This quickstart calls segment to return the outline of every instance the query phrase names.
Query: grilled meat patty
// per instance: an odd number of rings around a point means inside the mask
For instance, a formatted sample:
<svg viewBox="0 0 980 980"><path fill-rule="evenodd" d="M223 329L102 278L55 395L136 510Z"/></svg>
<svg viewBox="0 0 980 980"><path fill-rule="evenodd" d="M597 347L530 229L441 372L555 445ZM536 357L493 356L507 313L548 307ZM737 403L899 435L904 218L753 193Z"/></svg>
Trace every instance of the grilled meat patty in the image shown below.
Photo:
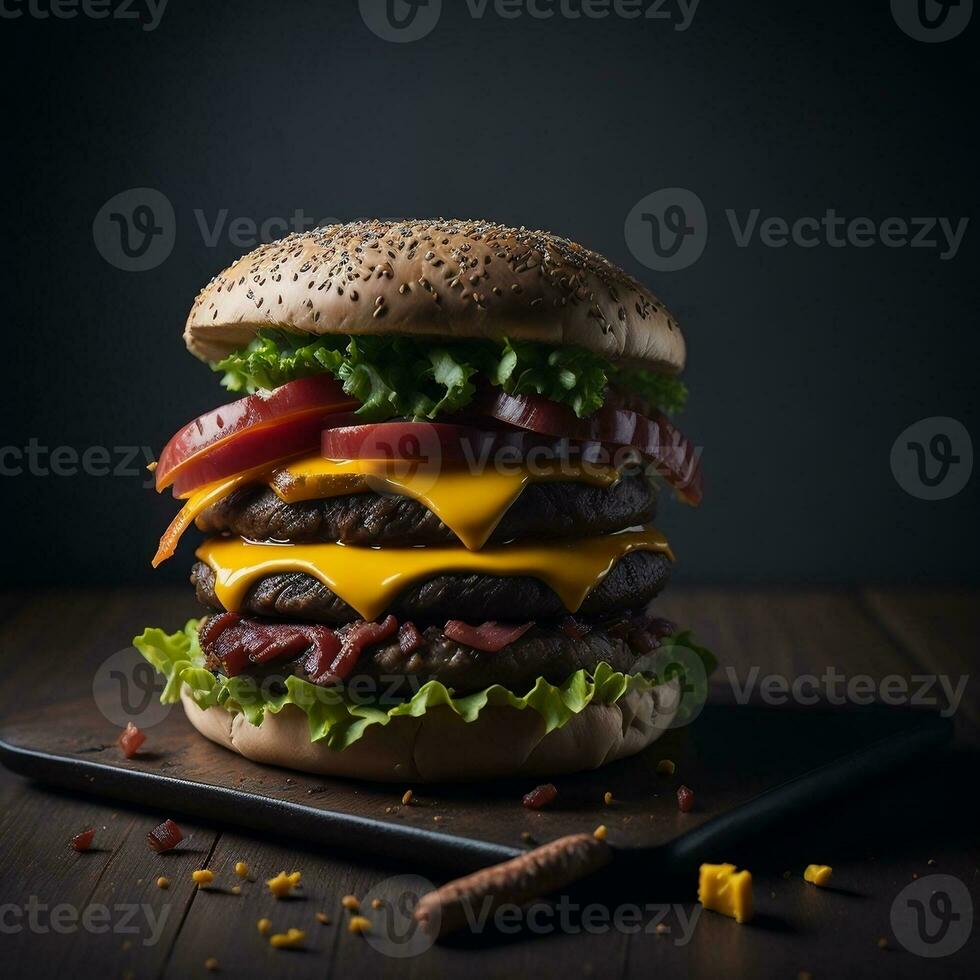
<svg viewBox="0 0 980 980"><path fill-rule="evenodd" d="M443 623L452 618L478 624L492 618L518 621L559 619L567 613L556 593L539 579L523 576L494 576L479 574L445 574L409 586L399 595L388 612L421 624ZM304 572L288 572L268 575L258 580L247 592L241 612L272 619L291 620L339 625L359 619L357 612L322 583ZM585 599L577 614L586 617L607 617L621 610L642 608L666 586L671 563L665 555L648 551L634 551L621 558ZM224 608L214 592L215 576L210 566L198 561L192 569L191 580L200 603L215 610Z"/></svg>
<svg viewBox="0 0 980 980"><path fill-rule="evenodd" d="M579 669L593 670L602 662L623 673L637 668L638 658L656 647L675 628L665 620L624 619L615 625L589 627L583 621L569 617L561 624L527 624L519 637L498 650L477 649L447 636L446 627L431 626L420 632L410 623L392 624L378 643L359 640L355 660L344 676L317 682L315 676L325 661L318 660L317 631L330 631L322 626L293 627L261 620L243 620L235 615L227 627L219 621L228 613L208 619L199 632L207 669L228 675L246 673L269 686L292 674L314 682L355 686L361 695L399 700L413 695L425 682L436 680L461 695L499 684L516 693L526 693L540 677L558 685ZM341 628L335 635L339 642L349 642L353 631L379 628L379 624L362 624Z"/></svg>
<svg viewBox="0 0 980 980"><path fill-rule="evenodd" d="M226 533L258 541L313 542L338 542L359 546L383 545L392 546L431 545L457 542L455 534L422 504L407 496L367 492L286 504L265 484L241 488L203 512L197 519L198 528L210 534ZM656 509L656 489L643 474L625 475L610 488L572 482L529 484L504 515L487 543L532 539L598 536L653 521Z"/></svg>

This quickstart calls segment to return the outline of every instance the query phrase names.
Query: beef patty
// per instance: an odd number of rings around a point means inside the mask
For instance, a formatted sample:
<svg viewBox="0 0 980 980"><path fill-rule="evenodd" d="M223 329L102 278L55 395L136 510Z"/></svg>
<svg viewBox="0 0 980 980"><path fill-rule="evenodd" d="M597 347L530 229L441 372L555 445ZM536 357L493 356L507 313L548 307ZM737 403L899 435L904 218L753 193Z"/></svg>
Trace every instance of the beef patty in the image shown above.
<svg viewBox="0 0 980 980"><path fill-rule="evenodd" d="M652 621L641 630L642 636L619 627L584 629L580 620L572 620L570 625L537 625L499 651L489 652L473 648L448 637L440 626L429 626L406 649L398 635L371 646L361 652L351 673L340 683L364 694L375 690L379 696L399 700L413 696L424 683L436 679L459 695L479 691L497 683L518 694L526 693L540 677L559 685L580 668L592 671L602 661L621 673L631 671L641 655L656 647L662 637L673 632L673 625L662 620ZM280 680L292 674L311 681L305 650L299 657L292 655L249 666L246 673L261 682ZM205 668L220 673L227 673L227 666L214 652L205 657ZM262 630L262 621L252 621L249 628ZM365 688L365 680L375 682Z"/></svg>
<svg viewBox="0 0 980 980"><path fill-rule="evenodd" d="M338 542L358 546L383 545L393 546L432 545L458 541L453 533L436 515L411 497L368 492L286 504L266 485L243 487L204 511L197 519L198 528L210 534L228 533L257 541L314 542ZM529 484L505 514L489 539L491 543L528 539L583 537L609 533L653 521L656 509L656 490L647 478L639 474L625 475L611 488L572 482Z"/></svg>
<svg viewBox="0 0 980 980"><path fill-rule="evenodd" d="M550 620L567 614L557 594L540 580L524 576L495 576L479 574L444 574L407 587L387 611L422 624L443 623L450 618L479 623L491 618L504 618L508 621ZM313 576L300 572L270 574L258 580L248 591L240 611L263 617L340 625L360 618L356 611ZM641 608L663 590L669 578L670 561L664 554L648 551L634 551L621 558L586 598L576 614L585 617L606 617L621 610ZM224 609L214 592L215 576L209 565L197 561L190 576L199 601L212 609Z"/></svg>
<svg viewBox="0 0 980 980"><path fill-rule="evenodd" d="M496 683L522 695L541 677L554 684L560 684L580 668L591 670L603 661L618 671L628 672L638 657L624 639L617 639L596 628L582 637L573 637L554 626L535 626L528 633L498 652L485 652L462 644L447 637L438 626L430 626L423 633L424 645L408 655L403 654L397 641L378 646L363 653L355 669L355 674L375 678L380 689L392 685L404 695L429 680L438 680L459 695L482 690Z"/></svg>

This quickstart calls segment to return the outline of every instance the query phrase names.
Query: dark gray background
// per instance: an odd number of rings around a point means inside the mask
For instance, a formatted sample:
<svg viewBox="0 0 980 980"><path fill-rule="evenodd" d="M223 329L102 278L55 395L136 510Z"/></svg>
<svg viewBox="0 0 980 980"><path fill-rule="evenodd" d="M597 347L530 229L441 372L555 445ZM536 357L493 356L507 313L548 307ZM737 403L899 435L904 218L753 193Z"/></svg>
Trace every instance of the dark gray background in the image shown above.
<svg viewBox="0 0 980 980"><path fill-rule="evenodd" d="M846 216L976 216L977 18L960 38L937 46L915 42L898 29L885 2L703 2L687 32L660 21L471 18L462 0L446 0L440 24L427 39L402 45L383 42L365 28L355 2L171 1L156 32L114 20L5 20L0 23L4 93L4 446L161 446L179 425L225 399L216 377L184 351L179 332L196 290L243 250L224 235L214 248L204 242L193 211L262 220L301 208L314 217L477 215L556 230L605 253L653 287L675 310L688 335L691 401L681 425L704 450L708 493L699 512L672 505L661 520L680 556L678 576L690 581L975 580L976 478L954 499L929 503L905 494L890 472L889 452L900 431L923 416L952 415L977 435L977 228L970 227L956 260L941 262L935 250L735 247L724 216L726 208L794 218L834 209ZM152 582L185 578L192 545L155 574L147 562L176 505L142 488L140 477L0 476L5 518L4 577L8 583ZM640 197L668 185L689 188L705 202L712 234L701 260L683 271L655 275L635 261L624 243L623 218ZM93 244L92 219L110 196L141 185L161 190L176 208L176 246L168 260L149 272L123 272L106 263Z"/></svg>

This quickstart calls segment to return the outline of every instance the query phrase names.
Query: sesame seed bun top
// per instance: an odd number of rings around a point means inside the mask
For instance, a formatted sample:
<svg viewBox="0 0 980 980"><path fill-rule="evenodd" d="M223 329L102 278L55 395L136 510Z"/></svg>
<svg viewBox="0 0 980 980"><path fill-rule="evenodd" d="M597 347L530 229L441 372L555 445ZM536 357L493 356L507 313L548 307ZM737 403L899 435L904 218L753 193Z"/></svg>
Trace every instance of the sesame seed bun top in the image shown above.
<svg viewBox="0 0 980 980"><path fill-rule="evenodd" d="M685 341L675 319L656 296L602 256L574 242L546 232L510 228L488 222L435 219L397 222L373 220L323 227L260 246L214 278L197 296L183 333L188 347L198 357L212 362L246 345L260 327L277 327L311 335L397 333L453 339L520 339L585 348L610 359L673 374L685 366Z"/></svg>

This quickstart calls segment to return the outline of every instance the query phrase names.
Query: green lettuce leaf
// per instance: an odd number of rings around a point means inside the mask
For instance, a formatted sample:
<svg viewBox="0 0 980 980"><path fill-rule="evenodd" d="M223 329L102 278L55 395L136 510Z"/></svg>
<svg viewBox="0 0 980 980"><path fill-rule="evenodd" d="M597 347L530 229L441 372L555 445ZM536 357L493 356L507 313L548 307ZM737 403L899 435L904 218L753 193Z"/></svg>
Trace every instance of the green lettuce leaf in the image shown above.
<svg viewBox="0 0 980 980"><path fill-rule="evenodd" d="M582 418L601 408L608 381L635 392L665 411L679 410L687 395L682 382L643 370L617 368L604 358L579 348L550 346L527 342L461 341L442 343L429 339L395 335L361 336L329 335L310 340L308 336L277 329L261 329L246 349L231 353L212 367L223 373L222 384L232 392L250 392L274 388L301 377L327 372L342 382L346 392L363 403L358 412L367 422L402 416L422 420L459 411L470 403L479 377L511 394L537 393L571 408Z"/></svg>
<svg viewBox="0 0 980 980"><path fill-rule="evenodd" d="M619 389L636 394L668 415L680 413L685 407L688 396L687 386L677 377L658 374L641 369L613 366L608 379Z"/></svg>
<svg viewBox="0 0 980 980"><path fill-rule="evenodd" d="M167 679L161 703L178 702L182 686L187 684L194 701L202 708L218 706L243 715L252 725L261 725L267 712L275 715L290 703L307 713L311 742L321 742L339 751L359 740L370 725L386 725L392 718L402 716L421 717L430 707L447 706L467 722L473 722L486 706L504 706L537 712L544 719L546 732L562 727L589 704L613 704L630 691L645 691L661 681L654 674L622 674L601 662L593 671L579 670L557 687L540 677L531 691L519 697L498 684L473 694L457 697L439 681L428 681L408 700L391 706L350 701L340 690L319 687L292 675L276 688L244 675L231 678L216 676L203 667L203 656L197 637L198 620L190 620L182 630L169 635L159 628L149 628L132 641L139 652ZM690 671L699 677L689 696L703 704L706 690L702 680L713 669L714 659L709 652L692 644L689 633L681 633L662 646L693 650L698 657L705 656L703 669ZM684 671L670 655L665 659L664 680Z"/></svg>

